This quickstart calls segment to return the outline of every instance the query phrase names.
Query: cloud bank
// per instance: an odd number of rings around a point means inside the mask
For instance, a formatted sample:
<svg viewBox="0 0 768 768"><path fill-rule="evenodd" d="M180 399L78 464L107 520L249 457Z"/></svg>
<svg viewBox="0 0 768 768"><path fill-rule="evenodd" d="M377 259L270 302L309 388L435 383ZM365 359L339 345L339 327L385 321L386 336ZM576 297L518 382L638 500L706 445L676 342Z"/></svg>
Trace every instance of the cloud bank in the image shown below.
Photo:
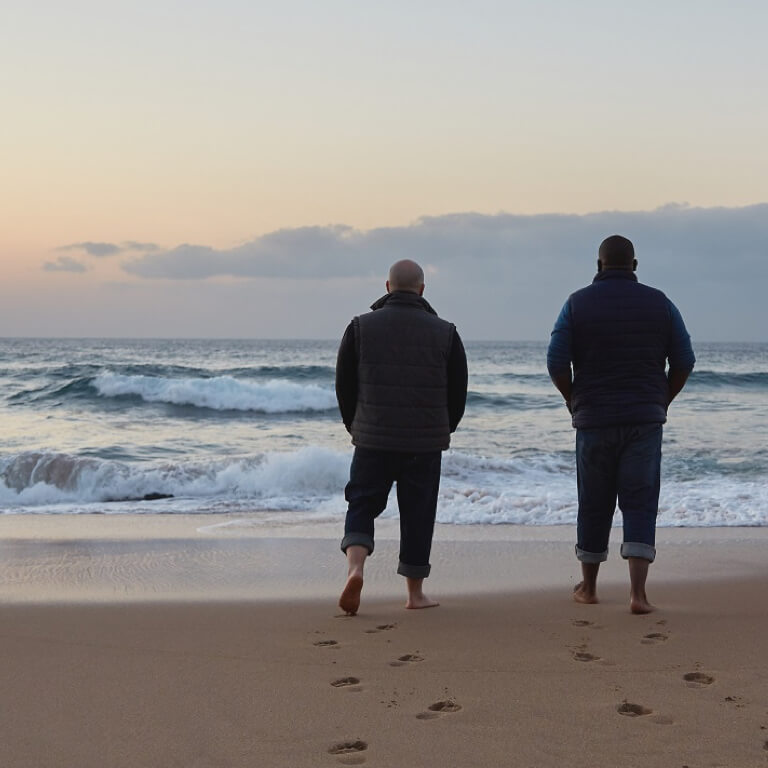
<svg viewBox="0 0 768 768"><path fill-rule="evenodd" d="M638 278L663 290L679 306L695 337L711 340L768 339L768 312L763 289L768 283L768 203L738 208L698 208L672 203L652 211L608 211L582 215L556 214L531 215L462 213L422 218L409 225L360 231L347 226L307 227L276 231L228 250L199 245L181 245L171 250L147 253L122 263L124 271L148 280L194 281L203 284L210 278L229 277L244 282L267 278L275 283L313 284L315 294L326 296L333 303L349 301L343 281L367 281L380 290L390 264L400 258L413 258L426 268L428 297L437 300L439 311L466 327L469 338L546 339L556 314L568 294L592 280L599 244L608 234L624 234L634 242L639 263ZM329 315L324 306L315 308L310 328L318 333L321 317ZM361 304L375 296L360 297Z"/></svg>
<svg viewBox="0 0 768 768"><path fill-rule="evenodd" d="M494 215L463 213L419 219L411 225L361 231L343 225L278 230L231 249L216 249L208 246L185 244L172 249L145 254L122 264L125 272L149 279L195 280L224 276L239 278L328 279L380 276L393 260L412 257L437 273L454 272L468 279L551 275L552 270L582 275L586 261L594 260L600 241L607 235L620 232L634 241L640 263L661 263L667 275L693 270L714 278L730 274L734 268L765 269L763 262L768 250L768 203L742 208L693 208L683 205L668 205L649 212L605 212L582 215L550 214L524 216L502 213Z"/></svg>
<svg viewBox="0 0 768 768"><path fill-rule="evenodd" d="M768 301L764 300L768 278L768 203L738 208L697 208L675 204L644 212L608 211L583 215L555 214L530 215L461 213L422 218L407 226L360 230L341 225L278 230L232 248L218 249L202 244L184 244L166 251L148 244L120 243L123 270L135 278L129 283L145 314L152 307L155 335L175 334L180 326L186 335L224 335L269 338L336 338L352 315L361 312L382 293L389 265L399 258L411 258L422 264L427 276L427 296L440 314L455 322L466 339L546 340L558 312L569 293L590 282L595 272L598 245L606 236L619 233L635 243L639 279L664 291L679 306L694 340L768 340ZM84 270L61 259L48 269Z"/></svg>

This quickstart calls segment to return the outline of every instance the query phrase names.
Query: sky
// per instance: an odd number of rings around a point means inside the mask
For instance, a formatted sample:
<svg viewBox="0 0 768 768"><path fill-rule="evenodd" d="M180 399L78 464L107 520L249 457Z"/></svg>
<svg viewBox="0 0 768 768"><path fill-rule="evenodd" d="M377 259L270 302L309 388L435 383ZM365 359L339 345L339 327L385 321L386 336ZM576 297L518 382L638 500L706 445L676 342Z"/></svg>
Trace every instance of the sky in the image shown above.
<svg viewBox="0 0 768 768"><path fill-rule="evenodd" d="M0 265L0 336L45 336L338 338L349 320L382 294L389 264L410 257L426 268L426 298L469 339L545 340L566 295L592 280L599 241L620 232L635 242L640 280L664 290L680 309L695 341L768 341L768 267L768 45L768 5L760 0L714 1L426 0L351 1L166 0L5 2L0 5Z"/></svg>

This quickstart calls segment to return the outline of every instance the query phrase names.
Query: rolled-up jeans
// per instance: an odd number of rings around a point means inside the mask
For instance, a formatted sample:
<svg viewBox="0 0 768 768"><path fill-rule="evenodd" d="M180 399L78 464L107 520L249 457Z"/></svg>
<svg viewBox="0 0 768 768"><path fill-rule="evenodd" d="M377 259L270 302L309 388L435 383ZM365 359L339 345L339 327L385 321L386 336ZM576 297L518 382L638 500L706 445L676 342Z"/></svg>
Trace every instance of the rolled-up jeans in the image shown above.
<svg viewBox="0 0 768 768"><path fill-rule="evenodd" d="M578 499L577 537L576 554L580 562L599 563L607 559L609 537L617 502L623 518L623 539L621 554L622 558L637 557L653 562L656 554L655 534L660 484L661 450L663 428L661 422L597 428L578 428L576 435L576 452Z"/></svg>
<svg viewBox="0 0 768 768"><path fill-rule="evenodd" d="M374 548L374 520L386 507L392 484L397 483L397 496L400 518L400 550L398 574L411 578L425 578L429 575L431 567L429 562L439 488L442 452L413 453L373 450L356 446L350 469L350 479L345 489L345 497L348 503L344 536L341 543L342 552L352 545L365 546L372 555Z"/></svg>

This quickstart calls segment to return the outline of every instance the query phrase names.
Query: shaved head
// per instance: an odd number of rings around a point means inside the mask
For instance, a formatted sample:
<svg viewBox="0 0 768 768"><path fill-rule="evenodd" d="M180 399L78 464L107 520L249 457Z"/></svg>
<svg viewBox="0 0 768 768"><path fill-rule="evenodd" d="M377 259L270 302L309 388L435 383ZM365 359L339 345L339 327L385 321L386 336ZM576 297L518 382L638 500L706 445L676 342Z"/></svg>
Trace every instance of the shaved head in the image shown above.
<svg viewBox="0 0 768 768"><path fill-rule="evenodd" d="M405 259L397 262L391 266L387 283L387 287L389 291L401 291L419 294L423 293L424 283L424 273L421 267L415 262L411 260Z"/></svg>
<svg viewBox="0 0 768 768"><path fill-rule="evenodd" d="M628 239L619 235L612 235L604 240L600 245L598 257L600 262L604 268L618 268L629 269L633 268L635 257L633 243Z"/></svg>

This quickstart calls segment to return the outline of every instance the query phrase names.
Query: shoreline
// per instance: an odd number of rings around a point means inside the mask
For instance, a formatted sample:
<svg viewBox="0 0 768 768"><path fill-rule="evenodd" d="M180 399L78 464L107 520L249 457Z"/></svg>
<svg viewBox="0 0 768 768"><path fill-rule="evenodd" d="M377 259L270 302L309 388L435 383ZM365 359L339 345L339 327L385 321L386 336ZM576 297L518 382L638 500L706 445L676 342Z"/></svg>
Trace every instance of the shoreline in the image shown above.
<svg viewBox="0 0 768 768"><path fill-rule="evenodd" d="M122 515L0 516L0 602L58 602L268 600L335 599L345 579L345 561L339 549L341 522L264 525L261 515ZM437 524L432 553L432 574L426 585L437 596L507 593L572 588L581 576L573 553L575 526L462 526ZM657 531L657 560L651 567L648 590L652 600L662 585L702 580L719 581L763 575L767 569L768 527L764 528L662 528ZM367 560L364 600L399 598L404 586L396 573L399 528L397 520L378 520L376 553ZM601 568L601 584L625 584L627 567L618 555L621 530L612 531L609 559Z"/></svg>

